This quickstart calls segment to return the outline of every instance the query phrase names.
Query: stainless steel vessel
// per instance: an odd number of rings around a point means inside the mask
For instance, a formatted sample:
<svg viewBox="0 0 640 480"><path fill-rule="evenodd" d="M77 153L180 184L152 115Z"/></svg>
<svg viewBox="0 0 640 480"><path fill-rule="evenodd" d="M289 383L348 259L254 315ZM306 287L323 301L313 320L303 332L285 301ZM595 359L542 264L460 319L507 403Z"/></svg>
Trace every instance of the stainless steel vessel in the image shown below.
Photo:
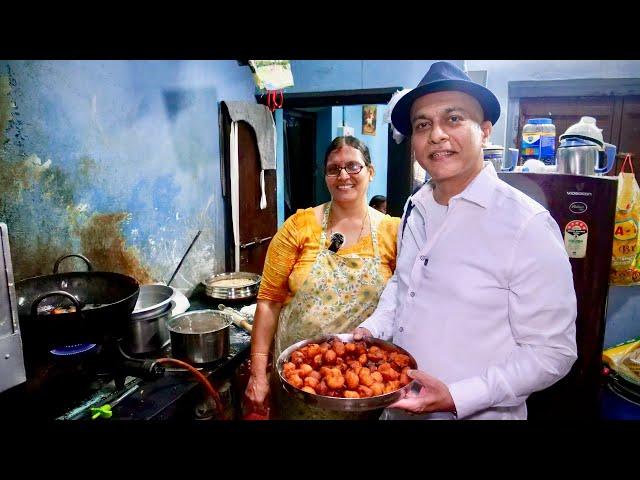
<svg viewBox="0 0 640 480"><path fill-rule="evenodd" d="M230 326L232 322L228 314L214 310L201 310L183 313L172 318L166 323L170 333L172 356L189 363L204 364L218 360L227 356L230 348Z"/></svg>
<svg viewBox="0 0 640 480"><path fill-rule="evenodd" d="M384 408L403 397L417 383L413 381L398 390L381 395L365 398L338 398L309 393L290 385L283 375L283 367L294 351L310 343L321 343L337 337L345 343L354 341L352 334L330 334L319 338L300 341L292 345L282 352L276 362L276 366L282 386L290 395L301 401L314 406L330 410L348 412L362 412ZM410 368L414 369L418 367L415 359L409 352L389 342L373 338L366 339L367 346L375 345L387 350L394 350L406 355L410 358Z"/></svg>
<svg viewBox="0 0 640 480"><path fill-rule="evenodd" d="M248 299L256 297L260 286L261 276L257 274L246 272L231 272L229 273L221 273L207 277L203 283L204 284L207 295L215 299L228 300L233 300ZM237 281L244 284L240 286L225 286L220 283L231 283Z"/></svg>

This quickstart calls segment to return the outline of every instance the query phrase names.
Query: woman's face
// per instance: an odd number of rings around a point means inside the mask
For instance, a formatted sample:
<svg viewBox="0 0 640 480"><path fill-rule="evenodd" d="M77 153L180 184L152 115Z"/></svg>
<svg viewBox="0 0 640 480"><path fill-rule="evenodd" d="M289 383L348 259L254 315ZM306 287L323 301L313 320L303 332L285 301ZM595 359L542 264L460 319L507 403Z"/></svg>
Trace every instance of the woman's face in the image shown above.
<svg viewBox="0 0 640 480"><path fill-rule="evenodd" d="M360 151L350 146L343 146L338 149L330 153L325 168L325 177L327 186L333 201L344 203L362 201L366 196L368 186L373 176L374 171L372 166L366 166L362 155ZM346 169L342 168L337 176L326 175L337 167L351 167L352 172L357 163L361 169L358 173L348 174Z"/></svg>

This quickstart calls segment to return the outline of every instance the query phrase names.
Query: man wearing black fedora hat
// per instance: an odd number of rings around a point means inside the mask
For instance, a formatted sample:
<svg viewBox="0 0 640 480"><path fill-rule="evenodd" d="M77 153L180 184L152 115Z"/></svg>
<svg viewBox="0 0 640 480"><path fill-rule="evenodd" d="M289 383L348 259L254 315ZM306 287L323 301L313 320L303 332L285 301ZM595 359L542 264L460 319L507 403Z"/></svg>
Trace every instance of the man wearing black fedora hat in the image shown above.
<svg viewBox="0 0 640 480"><path fill-rule="evenodd" d="M408 199L399 232L397 266L380 299L376 311L353 332L357 337L369 335L389 340L409 351L417 359L418 369L408 372L421 385L386 410L382 418L527 419L526 398L533 392L546 388L568 373L577 356L575 337L576 300L570 264L558 225L543 206L499 179L491 162L483 162L483 149L500 114L500 104L491 91L471 80L460 68L449 62L435 62L415 89L403 96L393 108L391 119L393 126L405 136L411 136L412 155L432 178Z"/></svg>

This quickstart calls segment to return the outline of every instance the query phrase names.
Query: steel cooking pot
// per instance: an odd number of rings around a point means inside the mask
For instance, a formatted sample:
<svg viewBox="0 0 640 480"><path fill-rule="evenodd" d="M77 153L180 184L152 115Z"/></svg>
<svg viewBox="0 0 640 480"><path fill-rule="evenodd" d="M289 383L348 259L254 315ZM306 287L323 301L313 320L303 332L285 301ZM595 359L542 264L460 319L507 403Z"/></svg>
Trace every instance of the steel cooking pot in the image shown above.
<svg viewBox="0 0 640 480"><path fill-rule="evenodd" d="M175 358L196 364L203 364L210 363L228 356L230 348L230 326L232 322L228 314L214 310L198 310L177 315L166 322L170 334L172 355Z"/></svg>
<svg viewBox="0 0 640 480"><path fill-rule="evenodd" d="M176 306L172 300L173 288L162 285L142 285L140 289L140 294L130 318L125 344L128 351L133 354L143 354L158 351L165 347L170 342L170 335L165 322L171 317L172 311Z"/></svg>
<svg viewBox="0 0 640 480"><path fill-rule="evenodd" d="M204 284L206 293L209 297L220 300L231 300L250 299L256 297L260 286L261 276L255 273L243 272L231 272L229 273L221 273L207 277L202 283Z"/></svg>
<svg viewBox="0 0 640 480"><path fill-rule="evenodd" d="M294 351L301 348L310 343L319 343L327 342L337 337L345 343L354 341L352 334L333 334L314 339L300 341L292 345L283 351L277 360L276 366L280 381L283 387L291 396L300 401L313 406L329 410L348 412L365 412L385 408L401 398L416 385L415 380L395 391L376 396L365 398L339 398L310 393L297 388L288 383L283 374L283 367ZM386 350L394 350L408 356L410 360L409 366L412 370L417 368L417 363L414 357L407 351L389 342L373 338L365 338L364 340L368 346L376 345Z"/></svg>

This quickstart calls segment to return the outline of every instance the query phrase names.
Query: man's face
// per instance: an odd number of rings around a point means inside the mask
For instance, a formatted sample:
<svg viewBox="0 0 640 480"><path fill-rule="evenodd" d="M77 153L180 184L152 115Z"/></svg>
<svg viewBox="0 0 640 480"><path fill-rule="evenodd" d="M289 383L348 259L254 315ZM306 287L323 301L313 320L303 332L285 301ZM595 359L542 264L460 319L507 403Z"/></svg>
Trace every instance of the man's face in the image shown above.
<svg viewBox="0 0 640 480"><path fill-rule="evenodd" d="M466 93L455 91L444 91L425 95L414 101L410 112L412 131L412 146L417 161L430 175L435 183L446 181L465 185L482 169L483 163L482 144L488 140L492 127L490 121L483 121L483 111L478 101Z"/></svg>

